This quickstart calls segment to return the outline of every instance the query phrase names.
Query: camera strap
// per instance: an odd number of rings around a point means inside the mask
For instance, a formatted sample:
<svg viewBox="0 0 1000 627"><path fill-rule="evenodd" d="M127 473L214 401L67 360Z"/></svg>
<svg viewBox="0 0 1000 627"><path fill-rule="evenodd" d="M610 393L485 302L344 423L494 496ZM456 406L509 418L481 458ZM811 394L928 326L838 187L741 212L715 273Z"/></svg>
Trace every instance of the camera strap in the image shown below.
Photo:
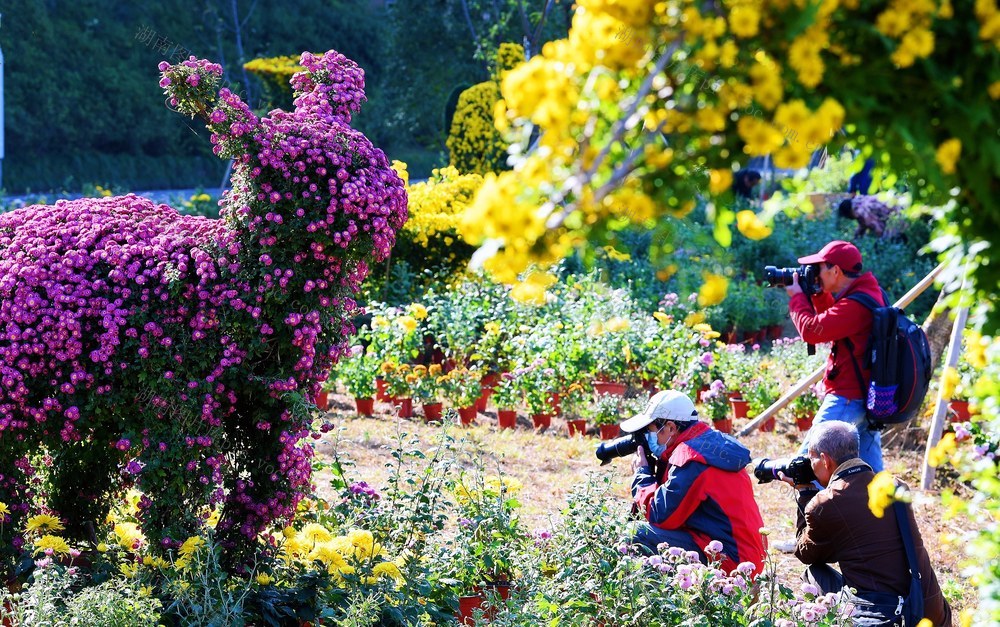
<svg viewBox="0 0 1000 627"><path fill-rule="evenodd" d="M916 625L923 618L924 610L924 600L915 548L915 544L910 523L907 506L898 500L892 504L906 554L908 568L911 576L911 582L910 589L905 601L904 612L905 625Z"/></svg>

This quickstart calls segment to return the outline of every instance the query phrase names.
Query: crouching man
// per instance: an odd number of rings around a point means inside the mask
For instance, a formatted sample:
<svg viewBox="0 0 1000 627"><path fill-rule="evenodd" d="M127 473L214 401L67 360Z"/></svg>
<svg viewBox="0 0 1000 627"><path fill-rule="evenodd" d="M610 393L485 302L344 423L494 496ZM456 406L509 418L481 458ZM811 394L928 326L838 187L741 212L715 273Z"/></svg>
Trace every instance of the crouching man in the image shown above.
<svg viewBox="0 0 1000 627"><path fill-rule="evenodd" d="M876 517L869 507L868 487L875 475L870 466L859 458L859 435L854 425L838 421L831 421L814 425L807 438L807 452L813 472L823 489L817 491L813 485L796 485L798 506L796 557L809 567L804 577L823 593L841 593L844 601L854 605L853 625L902 625L904 616L913 617L907 626L924 617L936 626L952 626L951 610L941 591L910 507L904 504L886 508L882 517ZM919 585L913 585L904 538L904 532L909 536L919 576ZM896 515L901 512L906 516L901 526ZM839 563L842 573L831 567L830 563ZM793 483L782 474L783 481Z"/></svg>
<svg viewBox="0 0 1000 627"><path fill-rule="evenodd" d="M765 540L761 534L762 518L754 497L750 478L744 468L750 461L749 451L732 437L719 432L699 420L694 404L685 394L675 391L662 391L652 397L643 412L623 422L620 429L627 433L644 431L645 441L655 463L651 469L644 448L638 447L633 464L632 496L637 510L643 514L647 522L641 525L632 541L655 553L661 543L698 553L702 562L706 563L705 547L714 539L722 543L722 569L730 573L742 562L751 562L760 573L766 549Z"/></svg>

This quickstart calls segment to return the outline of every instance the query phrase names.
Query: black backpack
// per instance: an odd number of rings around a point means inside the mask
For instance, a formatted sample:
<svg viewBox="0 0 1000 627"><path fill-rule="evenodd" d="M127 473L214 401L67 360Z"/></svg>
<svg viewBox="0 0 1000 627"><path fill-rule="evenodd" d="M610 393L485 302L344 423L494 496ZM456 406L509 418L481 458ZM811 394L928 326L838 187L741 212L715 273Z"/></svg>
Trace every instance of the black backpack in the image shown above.
<svg viewBox="0 0 1000 627"><path fill-rule="evenodd" d="M930 348L926 335L921 327L907 318L901 309L891 306L888 294L882 289L884 306L867 294L851 294L846 297L867 307L873 314L872 329L865 352L866 365L871 371L871 380L868 386L866 407L869 425L875 429L883 429L886 425L904 422L910 419L919 409L927 392L932 373ZM859 365L853 354L853 345L849 339L845 339L858 380L864 389L865 384Z"/></svg>

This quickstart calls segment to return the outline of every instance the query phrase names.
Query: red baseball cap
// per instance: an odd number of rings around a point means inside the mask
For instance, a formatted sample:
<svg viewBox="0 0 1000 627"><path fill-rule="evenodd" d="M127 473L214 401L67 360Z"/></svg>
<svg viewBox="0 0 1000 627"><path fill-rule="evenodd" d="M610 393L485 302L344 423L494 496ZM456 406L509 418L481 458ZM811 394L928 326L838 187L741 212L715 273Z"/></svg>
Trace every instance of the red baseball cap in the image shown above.
<svg viewBox="0 0 1000 627"><path fill-rule="evenodd" d="M822 262L830 263L839 266L844 272L860 273L862 269L862 255L855 245L845 241L835 240L824 246L818 253L797 259L800 264L812 264Z"/></svg>

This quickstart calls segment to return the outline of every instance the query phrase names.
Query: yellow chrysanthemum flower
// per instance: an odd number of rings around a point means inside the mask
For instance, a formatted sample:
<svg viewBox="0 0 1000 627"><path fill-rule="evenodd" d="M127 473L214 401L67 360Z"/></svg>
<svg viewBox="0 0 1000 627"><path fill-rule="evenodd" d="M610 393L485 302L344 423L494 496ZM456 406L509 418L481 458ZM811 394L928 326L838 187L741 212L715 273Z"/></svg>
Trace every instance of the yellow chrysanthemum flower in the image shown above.
<svg viewBox="0 0 1000 627"><path fill-rule="evenodd" d="M705 314L700 311L695 312L691 312L686 316L684 321L685 325L693 327L694 326L701 323L705 320Z"/></svg>
<svg viewBox="0 0 1000 627"><path fill-rule="evenodd" d="M205 540L199 536L192 536L187 538L178 550L178 554L185 557L189 557L196 553L200 548L206 545Z"/></svg>
<svg viewBox="0 0 1000 627"><path fill-rule="evenodd" d="M392 168L397 174L403 182L405 186L408 186L409 182L408 165L404 162L398 160L394 160L390 163Z"/></svg>
<svg viewBox="0 0 1000 627"><path fill-rule="evenodd" d="M61 522L59 518L46 514L39 514L28 519L25 528L25 532L33 532L38 531L42 532L51 531L59 531L64 530L64 526Z"/></svg>
<svg viewBox="0 0 1000 627"><path fill-rule="evenodd" d="M255 579L258 584L262 586L267 586L273 583L274 579L269 575L265 573L259 573Z"/></svg>
<svg viewBox="0 0 1000 627"><path fill-rule="evenodd" d="M333 538L333 534L323 525L316 523L309 523L303 527L299 535L305 540L314 544L328 542Z"/></svg>
<svg viewBox="0 0 1000 627"><path fill-rule="evenodd" d="M906 34L901 41L900 46L905 48L917 58L924 58L930 56L934 49L935 39L932 31L925 29L914 29Z"/></svg>
<svg viewBox="0 0 1000 627"><path fill-rule="evenodd" d="M283 545L281 555L285 562L288 563L301 559L308 555L313 548L312 544L301 538L297 535L287 539Z"/></svg>
<svg viewBox="0 0 1000 627"><path fill-rule="evenodd" d="M773 125L754 117L742 116L737 123L737 133L745 141L744 152L753 156L767 155L776 151L784 142L784 137Z"/></svg>
<svg viewBox="0 0 1000 627"><path fill-rule="evenodd" d="M750 210L743 210L737 213L737 228L747 238L753 240L761 240L771 235L773 229L760 220L756 213Z"/></svg>
<svg viewBox="0 0 1000 627"><path fill-rule="evenodd" d="M555 276L546 272L532 271L525 280L518 283L511 290L510 297L520 303L540 305L544 304L546 301L547 288L554 284L557 280Z"/></svg>
<svg viewBox="0 0 1000 627"><path fill-rule="evenodd" d="M605 323L604 328L609 332L617 332L627 330L629 329L631 325L629 320L623 317L615 316L610 319Z"/></svg>
<svg viewBox="0 0 1000 627"><path fill-rule="evenodd" d="M401 316L394 321L408 333L413 332L417 328L418 324L415 318L408 316Z"/></svg>
<svg viewBox="0 0 1000 627"><path fill-rule="evenodd" d="M933 467L937 467L944 463L949 456L956 451L955 433L946 433L935 447L928 453L928 464Z"/></svg>
<svg viewBox="0 0 1000 627"><path fill-rule="evenodd" d="M868 504L870 511L878 518L883 518L885 509L891 506L895 499L896 486L895 481L891 474L886 471L878 472L868 486L869 503Z"/></svg>
<svg viewBox="0 0 1000 627"><path fill-rule="evenodd" d="M756 36L759 29L760 13L756 8L750 5L741 4L733 7L729 15L729 23L731 31L738 37L745 38Z"/></svg>
<svg viewBox="0 0 1000 627"><path fill-rule="evenodd" d="M417 320L421 320L427 318L428 312L425 306L419 303L413 303L408 306L407 311Z"/></svg>
<svg viewBox="0 0 1000 627"><path fill-rule="evenodd" d="M387 577L393 579L399 584L406 583L399 568L394 562L383 562L376 565L372 571L374 577Z"/></svg>
<svg viewBox="0 0 1000 627"><path fill-rule="evenodd" d="M653 317L657 319L663 326L667 326L672 323L673 317L659 311L653 312Z"/></svg>
<svg viewBox="0 0 1000 627"><path fill-rule="evenodd" d="M68 554L70 550L69 546L63 538L53 535L44 535L33 542L36 553L43 552L47 550L51 550L55 553L64 554Z"/></svg>
<svg viewBox="0 0 1000 627"><path fill-rule="evenodd" d="M717 195L725 192L730 189L732 185L733 175L732 171L727 169L711 169L709 177L709 190L712 194Z"/></svg>
<svg viewBox="0 0 1000 627"><path fill-rule="evenodd" d="M512 477L506 476L502 477L496 476L490 476L484 480L484 489L486 493L495 496L499 496L503 494L513 495L519 493L523 488L523 484L518 480Z"/></svg>
<svg viewBox="0 0 1000 627"><path fill-rule="evenodd" d="M944 398L947 399L953 398L955 392L960 382L960 377L958 371L953 367L946 367L943 374L943 379L941 387L941 393Z"/></svg>
<svg viewBox="0 0 1000 627"><path fill-rule="evenodd" d="M10 513L10 511L6 503L0 502L0 518L2 518Z"/></svg>
<svg viewBox="0 0 1000 627"><path fill-rule="evenodd" d="M942 143L937 149L935 157L937 162L945 174L953 174L956 170L956 164L960 157L962 144L960 140L956 138L951 138Z"/></svg>
<svg viewBox="0 0 1000 627"><path fill-rule="evenodd" d="M699 290L698 297L698 302L699 306L704 307L719 304L726 298L728 286L728 280L723 276L706 272L703 276L704 282Z"/></svg>
<svg viewBox="0 0 1000 627"><path fill-rule="evenodd" d="M347 536L355 550L355 556L359 559L366 559L379 556L383 551L382 546L374 541L373 535L370 531L357 529L352 529Z"/></svg>

